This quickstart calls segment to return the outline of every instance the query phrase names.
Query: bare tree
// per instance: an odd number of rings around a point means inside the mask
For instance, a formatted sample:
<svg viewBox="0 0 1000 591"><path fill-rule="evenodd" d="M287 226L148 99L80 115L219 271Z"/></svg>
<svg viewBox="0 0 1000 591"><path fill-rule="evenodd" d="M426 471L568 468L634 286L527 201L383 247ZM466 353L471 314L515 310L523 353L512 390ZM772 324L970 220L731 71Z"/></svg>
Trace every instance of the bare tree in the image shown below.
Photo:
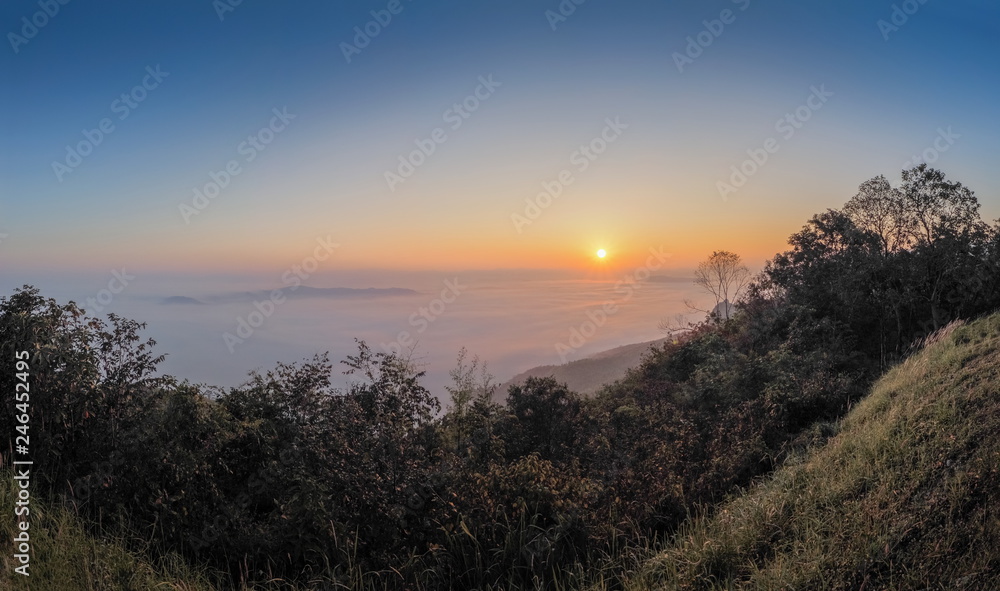
<svg viewBox="0 0 1000 591"><path fill-rule="evenodd" d="M716 314L720 320L729 320L731 313L732 305L737 299L750 280L750 273L739 255L728 251L715 251L707 260L700 263L695 273L695 283L715 298L715 307L710 311L704 311L710 314Z"/></svg>
<svg viewBox="0 0 1000 591"><path fill-rule="evenodd" d="M691 331L697 324L690 321L685 314L678 313L671 318L664 318L658 324L658 329L665 333L672 342L677 343L680 335ZM691 307L689 303L687 307Z"/></svg>

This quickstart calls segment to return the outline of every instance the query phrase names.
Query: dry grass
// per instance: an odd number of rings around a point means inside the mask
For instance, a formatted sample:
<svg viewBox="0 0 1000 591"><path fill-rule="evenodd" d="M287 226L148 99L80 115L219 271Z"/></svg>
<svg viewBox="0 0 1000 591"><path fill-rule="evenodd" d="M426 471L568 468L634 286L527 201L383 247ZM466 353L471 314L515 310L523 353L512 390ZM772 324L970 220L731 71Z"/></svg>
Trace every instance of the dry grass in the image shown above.
<svg viewBox="0 0 1000 591"><path fill-rule="evenodd" d="M15 573L14 568L21 564L14 559L13 539L19 530L13 510L16 491L11 471L0 471L0 554L0 589L14 591L143 591L148 590L169 591L217 591L207 574L190 567L176 556L165 558L155 563L126 548L125 544L117 540L101 540L86 534L78 518L62 507L53 507L37 498L32 499L29 530L32 555L28 577Z"/></svg>
<svg viewBox="0 0 1000 591"><path fill-rule="evenodd" d="M967 325L952 324L927 340L927 348L883 376L866 399L843 420L837 436L723 506L713 516L687 523L667 550L658 554L627 587L631 589L751 590L1000 589L1000 316L995 315Z"/></svg>

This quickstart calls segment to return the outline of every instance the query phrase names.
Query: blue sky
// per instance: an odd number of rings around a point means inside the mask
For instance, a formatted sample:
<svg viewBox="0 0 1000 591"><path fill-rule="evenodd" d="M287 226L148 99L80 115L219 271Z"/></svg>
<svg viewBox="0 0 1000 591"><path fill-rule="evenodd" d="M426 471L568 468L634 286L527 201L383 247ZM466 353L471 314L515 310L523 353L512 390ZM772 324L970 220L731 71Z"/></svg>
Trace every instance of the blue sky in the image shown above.
<svg viewBox="0 0 1000 591"><path fill-rule="evenodd" d="M3 145L0 166L0 273L119 268L203 272L281 269L318 236L334 233L344 245L335 264L345 269L585 268L595 247L606 247L622 265L664 240L677 255L677 264L691 264L718 247L738 251L756 263L773 254L811 214L843 204L861 182L880 173L897 179L902 163L931 146L942 128L961 136L932 164L976 191L990 220L1000 215L994 163L1000 144L996 58L1000 53L1000 11L986 1L944 2L643 2L586 0L552 28L547 11L559 12L560 2L400 0L400 10L348 64L342 48L390 2L243 2L220 17L212 1L67 3L49 18L37 17L45 2L5 1L0 16L7 42L0 52ZM510 218L565 166L575 148L600 134L606 119L616 117L630 127L532 226L517 233ZM722 200L716 184L772 135L776 120L800 106L822 84L834 94L739 191ZM390 190L384 175L443 123L443 114L490 75L500 84L404 183ZM241 170L209 205L186 223L178 208L235 158ZM245 162L237 147L268 124L276 107L296 116L252 162ZM115 128L60 181L52 167L106 117ZM732 21L680 72L673 57L727 9ZM167 74L123 120L111 105L158 67ZM878 24L904 5L914 13L886 38ZM25 44L17 42L26 18L45 23Z"/></svg>

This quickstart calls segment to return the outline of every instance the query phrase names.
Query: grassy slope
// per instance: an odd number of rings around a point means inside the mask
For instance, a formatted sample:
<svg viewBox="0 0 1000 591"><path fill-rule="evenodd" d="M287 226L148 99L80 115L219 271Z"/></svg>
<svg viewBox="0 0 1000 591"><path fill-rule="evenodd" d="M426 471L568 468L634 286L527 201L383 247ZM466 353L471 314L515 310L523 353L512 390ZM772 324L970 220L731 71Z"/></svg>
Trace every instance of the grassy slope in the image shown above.
<svg viewBox="0 0 1000 591"><path fill-rule="evenodd" d="M888 373L875 386L871 394L842 421L837 437L776 472L772 477L717 508L716 515L689 523L666 550L649 562L629 585L630 589L916 589L1000 589L1000 314L940 334L922 351Z"/></svg>
<svg viewBox="0 0 1000 591"><path fill-rule="evenodd" d="M149 561L126 550L122 544L93 538L85 533L78 519L62 507L52 507L33 497L31 502L30 533L33 549L29 577L15 573L13 569L21 564L13 559L13 540L18 531L13 509L16 491L11 471L3 470L0 474L0 590L61 591L133 591L155 589L165 591L215 591L213 587L204 575L176 560L163 562L154 566Z"/></svg>

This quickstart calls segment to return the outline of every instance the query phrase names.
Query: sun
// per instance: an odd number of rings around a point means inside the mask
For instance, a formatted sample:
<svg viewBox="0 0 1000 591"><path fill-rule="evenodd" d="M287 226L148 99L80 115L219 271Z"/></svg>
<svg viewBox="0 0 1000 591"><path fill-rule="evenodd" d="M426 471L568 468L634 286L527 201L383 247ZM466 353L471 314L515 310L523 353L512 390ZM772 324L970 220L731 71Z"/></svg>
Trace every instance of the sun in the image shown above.
<svg viewBox="0 0 1000 591"><path fill-rule="evenodd" d="M597 257L603 259L607 254L605 250L603 249L599 249L596 253Z"/></svg>

